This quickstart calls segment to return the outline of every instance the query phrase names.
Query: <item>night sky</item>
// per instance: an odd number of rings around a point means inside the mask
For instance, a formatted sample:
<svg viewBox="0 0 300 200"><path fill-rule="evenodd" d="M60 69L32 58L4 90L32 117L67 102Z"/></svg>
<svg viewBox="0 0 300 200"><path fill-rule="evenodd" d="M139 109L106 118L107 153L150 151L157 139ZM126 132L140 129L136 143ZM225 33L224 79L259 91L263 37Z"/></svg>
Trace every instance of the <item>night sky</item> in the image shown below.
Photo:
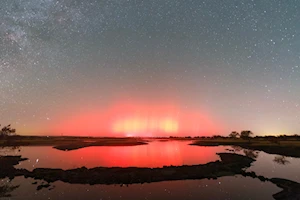
<svg viewBox="0 0 300 200"><path fill-rule="evenodd" d="M72 135L147 135L151 136L164 135L228 135L231 131L249 129L257 135L272 134L300 134L300 0L292 0L134 0L0 0L0 124L12 124L20 134L41 135L61 134Z"/></svg>

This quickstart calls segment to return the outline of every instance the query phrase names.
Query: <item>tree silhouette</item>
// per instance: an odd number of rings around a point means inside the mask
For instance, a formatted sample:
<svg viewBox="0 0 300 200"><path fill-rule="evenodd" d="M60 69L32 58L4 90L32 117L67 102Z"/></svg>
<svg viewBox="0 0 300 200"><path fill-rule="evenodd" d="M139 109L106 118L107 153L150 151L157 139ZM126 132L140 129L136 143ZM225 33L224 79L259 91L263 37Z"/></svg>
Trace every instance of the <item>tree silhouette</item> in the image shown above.
<svg viewBox="0 0 300 200"><path fill-rule="evenodd" d="M243 139L248 139L252 136L250 135L253 135L253 132L249 130L245 130L241 132L240 137Z"/></svg>
<svg viewBox="0 0 300 200"><path fill-rule="evenodd" d="M15 135L16 131L16 129L12 129L10 124L8 125L3 127L0 131L0 137L3 137ZM1 128L1 124L0 126Z"/></svg>
<svg viewBox="0 0 300 200"><path fill-rule="evenodd" d="M229 136L231 138L236 138L240 136L240 134L238 132L234 131L230 133Z"/></svg>

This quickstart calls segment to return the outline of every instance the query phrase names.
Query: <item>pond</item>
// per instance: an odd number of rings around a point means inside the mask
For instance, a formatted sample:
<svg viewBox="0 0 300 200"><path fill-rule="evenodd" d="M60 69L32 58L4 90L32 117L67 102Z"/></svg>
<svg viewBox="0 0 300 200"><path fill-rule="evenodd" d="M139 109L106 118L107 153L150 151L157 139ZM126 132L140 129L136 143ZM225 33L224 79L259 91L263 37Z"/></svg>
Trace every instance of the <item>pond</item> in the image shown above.
<svg viewBox="0 0 300 200"><path fill-rule="evenodd" d="M88 168L99 167L146 167L151 168L167 166L198 165L219 160L217 153L234 151L240 154L246 154L255 157L256 161L252 165L247 171L254 171L257 175L261 175L268 178L283 178L298 182L300 182L299 169L300 163L300 159L268 154L263 152L246 150L229 146L207 147L194 146L188 145L192 142L182 141L152 141L147 145L124 147L91 147L70 151L62 151L49 147L21 147L18 149L1 151L1 155L21 155L29 160L21 162L15 168L24 168L31 171L36 168L52 168L69 169L78 168L84 166ZM273 199L272 195L282 190L269 182L261 182L260 180L238 175L234 176L221 177L215 180L201 179L203 180L190 180L170 181L142 184L134 184L122 187L119 185L91 185L71 184L58 181L51 183L51 187L43 188L37 191L37 186L46 183L43 181L36 181L30 178L18 177L10 181L7 179L1 179L0 186L13 190L8 193L13 196L2 199L30 199L34 200L41 199L129 199L197 199L233 199ZM13 186L19 186L14 189Z"/></svg>
<svg viewBox="0 0 300 200"><path fill-rule="evenodd" d="M103 167L156 167L190 165L203 164L218 160L220 159L216 153L225 151L226 147L209 147L211 148L187 145L192 142L172 141L163 142L155 141L148 144L149 145L108 147L109 146L95 147L88 147L71 151L62 151L49 147L21 147L20 151L6 151L6 154L11 155L21 155L25 158L29 158L29 160L20 163L20 165L16 168L24 168L30 170L37 168L52 168L71 169L86 166L84 167L91 168L100 166Z"/></svg>

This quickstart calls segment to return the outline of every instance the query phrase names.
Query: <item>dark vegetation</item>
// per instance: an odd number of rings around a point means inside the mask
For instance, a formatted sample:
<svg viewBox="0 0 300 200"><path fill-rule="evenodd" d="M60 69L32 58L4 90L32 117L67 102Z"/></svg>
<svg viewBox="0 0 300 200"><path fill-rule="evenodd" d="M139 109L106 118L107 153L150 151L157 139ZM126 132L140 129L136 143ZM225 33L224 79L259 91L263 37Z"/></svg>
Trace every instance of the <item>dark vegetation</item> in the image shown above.
<svg viewBox="0 0 300 200"><path fill-rule="evenodd" d="M207 146L217 146L221 145L238 146L246 149L263 151L270 154L278 154L283 156L296 157L300 157L300 136L296 135L290 136L283 135L279 136L262 136L250 137L254 134L250 131L242 131L240 134L234 131L235 132L230 133L228 137L216 136L207 138L207 137L203 138L199 138L190 145Z"/></svg>
<svg viewBox="0 0 300 200"><path fill-rule="evenodd" d="M4 139L0 140L0 148L3 147L29 146L51 146L57 149L62 150L73 150L86 147L95 146L129 146L142 145L147 144L146 140L138 138L113 138L105 137L107 138L77 137L72 137L64 136L66 137L58 136L19 136L11 136Z"/></svg>
<svg viewBox="0 0 300 200"><path fill-rule="evenodd" d="M1 143L5 145L10 145L8 144L12 143L13 136L16 134L16 130L12 128L11 129L11 125L8 125L1 128L1 123L0 126L0 146L1 144Z"/></svg>
<svg viewBox="0 0 300 200"><path fill-rule="evenodd" d="M11 125L4 126L2 129L1 127L1 123L0 126L1 130L0 131L0 138L2 138L10 136L15 135L16 131L16 129L12 129L11 126Z"/></svg>
<svg viewBox="0 0 300 200"><path fill-rule="evenodd" d="M143 145L147 144L147 143L141 140L133 138L129 138L131 139L120 139L122 140L116 139L99 140L83 142L80 141L69 144L65 144L56 146L54 146L55 149L67 151L74 150L87 147L98 146L130 146Z"/></svg>

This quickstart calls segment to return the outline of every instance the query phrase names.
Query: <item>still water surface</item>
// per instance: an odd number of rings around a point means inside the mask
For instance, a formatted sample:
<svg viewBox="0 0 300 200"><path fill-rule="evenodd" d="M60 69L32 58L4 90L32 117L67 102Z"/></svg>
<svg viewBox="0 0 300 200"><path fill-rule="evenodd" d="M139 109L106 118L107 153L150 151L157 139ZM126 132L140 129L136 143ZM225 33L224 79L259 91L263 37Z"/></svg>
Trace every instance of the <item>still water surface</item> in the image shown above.
<svg viewBox="0 0 300 200"><path fill-rule="evenodd" d="M168 181L164 182L145 184L136 184L123 187L118 186L96 185L92 186L88 185L71 184L65 183L59 181L52 184L50 188L40 190L36 191L37 186L43 182L39 180L37 185L33 185L34 180L21 177L16 178L9 183L7 179L1 180L1 184L14 185L21 185L11 192L12 197L3 199L30 199L34 200L43 199L138 199L200 199L232 199L236 200L245 199L273 199L271 196L281 190L274 185L267 182L261 182L255 179L237 176L233 177L223 177L216 180L206 180ZM2 152L2 154L13 155L20 155L30 159L20 163L16 168L25 168L29 170L36 168L55 168L70 169L84 166L88 168L96 167L100 166L105 167L127 167L131 166L142 167L154 167L202 164L219 160L219 158L215 153L222 152L226 152L232 147L205 147L193 146L187 145L191 142L181 141L169 141L165 142L155 141L147 145L127 147L90 147L72 151L61 151L48 147L21 147L20 152L15 150ZM300 182L300 175L299 171L300 159L287 157L284 164L273 161L277 155L272 155L262 152L256 152L257 157L255 163L246 171L253 171L260 175L270 178L278 177ZM244 151L240 149L237 153L244 154Z"/></svg>
<svg viewBox="0 0 300 200"><path fill-rule="evenodd" d="M187 145L192 142L171 141L167 142L155 142L151 142L147 145L116 147L89 147L71 151L62 151L49 147L22 147L20 152L15 152L15 154L20 154L24 157L30 160L20 163L19 168L25 168L29 170L36 168L53 168L70 169L84 166L88 168L99 167L97 166L108 167L160 167L173 165L174 166L202 164L219 160L217 152L224 152L226 148L224 147L209 147L211 148Z"/></svg>

